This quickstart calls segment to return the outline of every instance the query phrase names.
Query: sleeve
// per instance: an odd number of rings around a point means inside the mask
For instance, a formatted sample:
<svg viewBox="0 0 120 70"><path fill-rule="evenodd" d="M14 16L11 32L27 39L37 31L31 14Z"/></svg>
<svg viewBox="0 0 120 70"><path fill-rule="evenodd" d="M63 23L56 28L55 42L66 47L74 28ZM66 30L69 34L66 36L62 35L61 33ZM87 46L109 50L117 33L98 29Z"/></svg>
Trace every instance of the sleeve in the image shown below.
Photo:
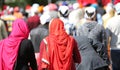
<svg viewBox="0 0 120 70"><path fill-rule="evenodd" d="M110 28L109 23L107 23L105 32L106 32L107 45L107 47L109 59L111 59L110 56L111 56L110 53L110 39L112 34L111 30L111 26Z"/></svg>
<svg viewBox="0 0 120 70"><path fill-rule="evenodd" d="M28 58L29 56L30 66L32 69L33 70L37 70L37 63L35 57L33 45L31 41L29 39L29 45L28 43L29 47L29 52L28 50L29 54Z"/></svg>
<svg viewBox="0 0 120 70"><path fill-rule="evenodd" d="M0 33L2 33L2 37L5 38L8 36L6 28L4 22L1 22L2 27L1 25L2 28L2 32Z"/></svg>
<svg viewBox="0 0 120 70"><path fill-rule="evenodd" d="M105 47L106 60L106 63L109 64L110 64L110 51L109 40L105 29L104 31L103 35L104 33L103 38L104 38L103 43Z"/></svg>
<svg viewBox="0 0 120 70"><path fill-rule="evenodd" d="M49 60L48 53L47 46L43 40L40 45L40 59L39 70L45 69L48 68L49 64Z"/></svg>
<svg viewBox="0 0 120 70"><path fill-rule="evenodd" d="M73 54L73 58L75 63L80 63L81 62L81 58L78 48L77 43L74 39L74 43Z"/></svg>
<svg viewBox="0 0 120 70"><path fill-rule="evenodd" d="M101 54L103 58L106 62L108 64L110 64L108 53L107 43L108 45L107 38L107 37L104 27L101 33L102 41L102 46L103 46L102 50L103 54L102 52Z"/></svg>
<svg viewBox="0 0 120 70"><path fill-rule="evenodd" d="M111 30L112 28L110 24L113 24L111 22L113 21L109 20L106 25L106 29L105 29L107 40L108 42L109 40L109 39L112 33Z"/></svg>

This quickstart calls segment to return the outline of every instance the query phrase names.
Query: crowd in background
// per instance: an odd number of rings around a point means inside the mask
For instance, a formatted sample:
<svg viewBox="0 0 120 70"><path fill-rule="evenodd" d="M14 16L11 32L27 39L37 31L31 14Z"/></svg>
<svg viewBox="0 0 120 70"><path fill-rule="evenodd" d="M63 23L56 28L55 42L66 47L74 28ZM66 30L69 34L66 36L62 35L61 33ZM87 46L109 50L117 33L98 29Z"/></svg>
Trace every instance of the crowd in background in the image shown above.
<svg viewBox="0 0 120 70"><path fill-rule="evenodd" d="M21 32L25 30L15 28L15 24L13 28L13 24L17 23L18 28L21 24L21 26L25 27L23 23L28 23L29 35L24 36L25 39L30 40L30 42L25 40L22 41L20 45L21 47L16 49L19 49L19 53L14 62L12 67L17 70L19 69L21 70L19 64L19 63L23 64L22 63L18 61L21 60L25 52L25 57L27 54L29 55L27 59L32 62L30 63L34 65L30 67L34 70L38 69L41 70L41 68L45 69L54 70L75 70L76 67L76 70L120 70L120 65L119 67L120 61L120 54L119 56L120 50L120 42L119 38L120 30L120 0L114 0L114 2L110 1L105 4L101 4L104 2L99 2L102 0L97 0L96 3L89 4L82 4L77 2L75 3L61 2L57 4L55 3L50 3L46 6L40 5L36 3L32 5L28 5L24 8L19 7L17 6L13 7L6 5L3 6L3 10L0 11L0 40L2 41L7 38L8 39L6 42L11 39L13 43L13 41L15 41L19 43L16 38L11 36L17 36L17 31L23 33ZM50 59L48 59L49 55L47 55L47 53L45 49L48 49L49 47L51 55ZM69 63L69 60L75 60L73 61L78 63L76 65ZM23 46L28 46L22 44L27 44L25 43L30 44L27 48L23 48ZM29 49L30 52L26 54L26 50L22 51L23 49ZM59 47L63 47L61 48L51 48L51 46ZM59 55L55 55L51 50L55 50L54 52ZM45 45L49 45L48 48L41 48L47 46ZM50 61L53 65L48 65ZM36 57L35 61L33 60L35 59L30 56ZM75 48L74 50L70 52L71 48L72 49ZM14 32L11 31L16 31L16 35ZM66 52L65 49L69 49ZM0 43L0 48L1 46L2 43ZM16 20L18 19L23 19L21 20ZM74 54L76 55L71 55L69 54ZM69 66L74 66L70 68ZM20 40L24 38L22 37ZM3 57L7 59L9 58ZM45 58L44 60L41 58ZM0 64L1 66L1 62L0 60ZM33 46L33 48L30 47ZM69 56L69 58L66 57ZM66 61L66 63L63 62ZM9 45L4 45L7 46ZM6 47L5 50L7 49ZM34 55L32 54L35 53ZM0 59L1 61L1 56Z"/></svg>

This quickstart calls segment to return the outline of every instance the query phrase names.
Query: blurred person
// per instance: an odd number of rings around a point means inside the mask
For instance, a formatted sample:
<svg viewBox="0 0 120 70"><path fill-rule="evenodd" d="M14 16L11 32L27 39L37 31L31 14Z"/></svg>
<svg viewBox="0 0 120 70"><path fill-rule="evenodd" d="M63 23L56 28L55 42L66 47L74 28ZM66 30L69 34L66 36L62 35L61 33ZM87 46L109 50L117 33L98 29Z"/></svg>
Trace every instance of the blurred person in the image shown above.
<svg viewBox="0 0 120 70"><path fill-rule="evenodd" d="M17 18L23 18L23 14L20 12L20 8L17 6L13 8L15 9L14 10L13 15Z"/></svg>
<svg viewBox="0 0 120 70"><path fill-rule="evenodd" d="M39 4L37 3L35 3L31 6L30 11L28 16L31 17L29 16L39 15Z"/></svg>
<svg viewBox="0 0 120 70"><path fill-rule="evenodd" d="M83 9L77 8L79 9L76 9L70 12L69 17L68 15L69 23L72 24L72 31L70 31L74 33L72 33L74 37L76 34L76 30L77 30L79 26L83 24L85 20L84 19L84 13Z"/></svg>
<svg viewBox="0 0 120 70"><path fill-rule="evenodd" d="M106 12L104 8L102 7L104 7L103 2L105 1L101 0L96 0L97 4L98 4L97 11L102 17Z"/></svg>
<svg viewBox="0 0 120 70"><path fill-rule="evenodd" d="M22 12L23 16L23 19L26 21L28 18L28 13L25 11Z"/></svg>
<svg viewBox="0 0 120 70"><path fill-rule="evenodd" d="M50 16L43 15L42 14L40 18L37 18L40 20L41 24L37 27L31 30L30 34L30 38L33 44L35 52L36 59L37 61L38 66L39 64L39 47L42 40L44 38L48 35L48 26L49 28L48 24L49 26ZM29 21L33 21L33 19L29 19Z"/></svg>
<svg viewBox="0 0 120 70"><path fill-rule="evenodd" d="M0 40L1 40L7 37L8 35L6 27L4 22L0 19Z"/></svg>
<svg viewBox="0 0 120 70"><path fill-rule="evenodd" d="M114 11L113 5L110 3L106 5L108 6L105 7L106 15L105 13L102 17L103 21L103 25L105 29L106 27L107 21L114 16L115 12Z"/></svg>
<svg viewBox="0 0 120 70"><path fill-rule="evenodd" d="M120 0L112 0L114 5L120 2Z"/></svg>
<svg viewBox="0 0 120 70"><path fill-rule="evenodd" d="M96 11L95 19L98 22L98 24L100 24L103 25L102 14L101 15L102 11L101 8L99 8L99 5L98 4L91 4L90 7L94 7ZM104 15L105 13L103 14ZM98 9L100 9L98 10ZM100 11L99 10L100 10Z"/></svg>
<svg viewBox="0 0 120 70"><path fill-rule="evenodd" d="M37 26L37 24L26 23L23 19L18 19L14 21L12 25L12 31L10 35L5 39L0 41L0 56L1 54L0 59L0 70L30 70L29 68L31 67L32 70L37 70L37 64L35 58L33 46L31 41L29 40L28 39L29 31L33 28Z"/></svg>
<svg viewBox="0 0 120 70"><path fill-rule="evenodd" d="M107 64L107 66L106 66L105 67L103 70L107 68L108 65L109 67L110 62L109 61L107 50L107 43L105 30L103 26L99 24L95 21L95 17L96 11L94 7L89 7L85 8L85 15L86 21L83 25L79 26L79 28L77 32L77 36L85 36L92 40L91 44L92 44L94 49L96 52L97 53L98 53L101 58L102 58L105 63L105 65Z"/></svg>
<svg viewBox="0 0 120 70"><path fill-rule="evenodd" d="M75 3L73 3L72 8L73 6L73 10L75 10L81 8L80 4L77 2Z"/></svg>
<svg viewBox="0 0 120 70"><path fill-rule="evenodd" d="M52 10L57 11L58 8L56 4L54 3L50 3L46 6L48 6L50 11L54 11Z"/></svg>
<svg viewBox="0 0 120 70"><path fill-rule="evenodd" d="M106 5L108 6L105 7L106 12L107 13L102 16L103 21L103 25L106 30L106 27L108 20L114 16L115 14L115 12L112 4L110 3ZM108 43L108 48L107 46L108 49L108 54L110 59L110 43L108 41L107 45Z"/></svg>
<svg viewBox="0 0 120 70"><path fill-rule="evenodd" d="M67 6L61 5L63 6L59 6L58 12L58 16L64 23L64 27L66 32L70 35L72 35L70 29L71 31L72 24L69 23L69 19L68 18L70 11L68 6Z"/></svg>
<svg viewBox="0 0 120 70"><path fill-rule="evenodd" d="M40 16L40 20L41 24L37 27L32 30L31 29L30 36L31 40L34 46L36 59L37 61L38 66L39 64L39 51L40 53L39 48L41 47L39 47L42 40L44 38L48 35L49 31L48 33L49 25L49 23L52 18L57 18L57 12L53 11L48 12L50 13L46 12L45 12Z"/></svg>
<svg viewBox="0 0 120 70"><path fill-rule="evenodd" d="M49 34L46 38L45 37L41 43L40 48L40 61L39 70L47 70L45 69L54 70L75 70L75 66L74 62L80 63L81 62L81 58L78 50L77 44L73 37L69 35L65 32L64 25L64 24L60 19L56 18L54 19L52 19L49 24Z"/></svg>
<svg viewBox="0 0 120 70"><path fill-rule="evenodd" d="M1 16L1 19L5 21L3 22L5 22L8 34L9 35L12 29L12 23L16 18L13 14L13 7L11 7L8 9L9 11L10 12Z"/></svg>
<svg viewBox="0 0 120 70"><path fill-rule="evenodd" d="M120 51L120 28L119 30L120 26L120 2L119 2L115 4L115 9L116 15L110 19L108 21L106 27L107 39L109 43L110 41L110 47L111 55L111 59L112 63L111 61L112 65L112 70L120 70L120 64L119 66L120 62L120 55L119 57Z"/></svg>
<svg viewBox="0 0 120 70"><path fill-rule="evenodd" d="M41 4L38 8L38 14L40 17L43 13L43 10L44 6L42 5Z"/></svg>
<svg viewBox="0 0 120 70"><path fill-rule="evenodd" d="M34 26L35 23L39 23L38 27L35 28L30 31L30 38L33 44L35 52L39 52L39 46L38 48L39 45L40 40L39 42L40 39L39 38L40 36L38 35L42 33L40 33L38 28L39 28L40 25L41 27L41 23L40 18L37 14L36 16L33 16L29 17L27 22L33 24Z"/></svg>

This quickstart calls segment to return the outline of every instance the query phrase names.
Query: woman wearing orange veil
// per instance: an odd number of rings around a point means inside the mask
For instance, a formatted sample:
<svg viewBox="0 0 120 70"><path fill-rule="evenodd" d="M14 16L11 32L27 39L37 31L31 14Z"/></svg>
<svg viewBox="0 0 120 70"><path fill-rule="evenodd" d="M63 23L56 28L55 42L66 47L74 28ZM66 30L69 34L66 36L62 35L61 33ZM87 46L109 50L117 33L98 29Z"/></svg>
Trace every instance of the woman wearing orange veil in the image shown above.
<svg viewBox="0 0 120 70"><path fill-rule="evenodd" d="M45 37L41 43L40 48L40 59L39 70L47 70L45 69L50 70L76 70L75 67L75 66L74 62L79 63L81 62L81 58L78 50L77 44L74 38L66 33L65 31L63 22L60 19L56 18L52 20L51 21L49 25L49 34L46 38Z"/></svg>

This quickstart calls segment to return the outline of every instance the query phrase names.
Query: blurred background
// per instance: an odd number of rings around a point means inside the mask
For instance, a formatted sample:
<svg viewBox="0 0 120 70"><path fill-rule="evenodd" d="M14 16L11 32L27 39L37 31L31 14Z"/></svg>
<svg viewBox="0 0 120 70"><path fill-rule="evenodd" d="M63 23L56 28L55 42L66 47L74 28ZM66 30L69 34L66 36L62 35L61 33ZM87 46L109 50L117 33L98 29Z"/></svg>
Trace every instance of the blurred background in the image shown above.
<svg viewBox="0 0 120 70"><path fill-rule="evenodd" d="M0 9L3 8L4 5L8 5L14 7L14 6L25 7L27 5L33 5L34 3L38 3L39 5L43 5L44 6L50 3L57 3L57 4L61 2L65 1L69 3L73 3L77 2L84 3L85 5L86 1L88 3L92 3L98 0L0 0ZM100 0L98 1L103 1L103 3L106 3L107 1L107 3L111 1L113 2L115 0Z"/></svg>
<svg viewBox="0 0 120 70"><path fill-rule="evenodd" d="M49 3L57 3L61 1L67 1L73 3L77 1L75 0L0 0L0 8L2 8L4 4L7 5L15 7L14 6L24 7L29 4L30 5L35 4L33 3L37 3L41 5L47 5Z"/></svg>

